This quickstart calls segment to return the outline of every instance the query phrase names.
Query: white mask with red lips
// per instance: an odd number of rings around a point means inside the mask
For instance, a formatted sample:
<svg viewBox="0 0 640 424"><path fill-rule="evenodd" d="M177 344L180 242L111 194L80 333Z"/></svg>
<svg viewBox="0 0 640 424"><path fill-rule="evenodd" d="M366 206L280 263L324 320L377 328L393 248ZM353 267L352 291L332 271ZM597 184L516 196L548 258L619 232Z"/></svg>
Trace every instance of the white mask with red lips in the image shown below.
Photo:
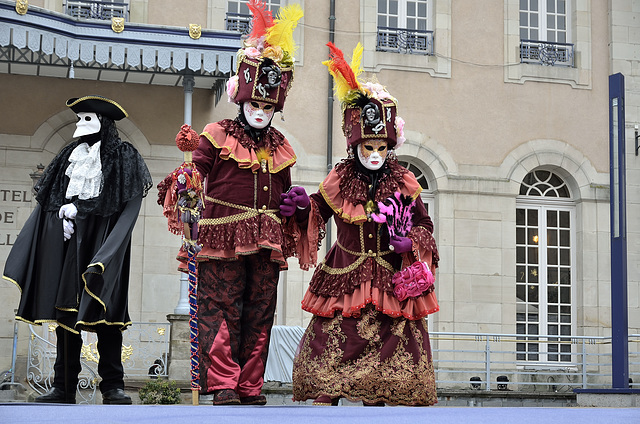
<svg viewBox="0 0 640 424"><path fill-rule="evenodd" d="M356 148L359 160L366 169L373 171L379 170L383 165L386 160L387 154L388 154L387 141L383 140L370 140L361 142Z"/></svg>
<svg viewBox="0 0 640 424"><path fill-rule="evenodd" d="M274 105L266 102L251 101L249 102L244 102L242 107L245 119L250 126L257 129L262 129L269 125L275 112Z"/></svg>

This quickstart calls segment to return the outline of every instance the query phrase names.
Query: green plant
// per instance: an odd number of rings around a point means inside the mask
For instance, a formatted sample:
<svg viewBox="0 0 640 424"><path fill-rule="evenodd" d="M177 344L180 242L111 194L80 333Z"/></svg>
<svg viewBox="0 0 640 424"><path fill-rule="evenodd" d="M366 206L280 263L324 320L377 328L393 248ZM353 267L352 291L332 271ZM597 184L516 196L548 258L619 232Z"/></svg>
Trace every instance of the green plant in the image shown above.
<svg viewBox="0 0 640 424"><path fill-rule="evenodd" d="M180 390L177 386L175 381L155 380L150 380L138 391L140 399L143 404L179 404L181 401L180 394Z"/></svg>

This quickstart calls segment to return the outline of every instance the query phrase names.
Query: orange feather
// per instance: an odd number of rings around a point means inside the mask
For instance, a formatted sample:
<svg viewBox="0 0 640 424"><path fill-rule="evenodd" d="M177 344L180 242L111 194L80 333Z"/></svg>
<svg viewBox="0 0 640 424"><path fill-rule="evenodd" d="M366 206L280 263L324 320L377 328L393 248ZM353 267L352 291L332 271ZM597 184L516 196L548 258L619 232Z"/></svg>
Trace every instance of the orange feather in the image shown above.
<svg viewBox="0 0 640 424"><path fill-rule="evenodd" d="M273 21L272 12L268 10L266 5L263 1L257 0L249 0L248 6L253 15L252 20L252 31L248 38L253 39L258 39L266 34L267 28L271 27L274 23Z"/></svg>

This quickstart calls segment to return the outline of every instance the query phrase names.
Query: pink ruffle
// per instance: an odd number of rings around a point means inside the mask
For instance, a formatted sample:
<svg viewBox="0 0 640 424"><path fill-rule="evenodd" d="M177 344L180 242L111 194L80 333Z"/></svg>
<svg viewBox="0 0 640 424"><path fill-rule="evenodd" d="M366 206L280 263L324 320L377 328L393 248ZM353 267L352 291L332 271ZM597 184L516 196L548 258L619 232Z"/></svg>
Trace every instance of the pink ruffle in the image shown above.
<svg viewBox="0 0 640 424"><path fill-rule="evenodd" d="M371 286L369 281L356 288L352 294L335 297L321 297L307 291L302 301L302 309L315 315L326 317L333 317L336 311L341 311L343 316L356 318L360 316L360 311L368 304L373 304L377 310L391 317L403 317L410 320L417 320L440 310L434 291L422 296L407 299L401 302L392 295Z"/></svg>
<svg viewBox="0 0 640 424"><path fill-rule="evenodd" d="M250 169L254 172L260 169L260 161L257 156L256 149L248 149L240 143L234 132L228 133L232 128L225 128L219 123L210 123L204 129L202 135L208 138L215 148L220 149L220 157L226 160L231 159L236 160L240 169ZM296 158L293 148L289 145L281 134L274 129L268 133L272 139L278 133L278 143L268 143L271 154L268 158L268 169L270 173L276 173L289 166L295 164Z"/></svg>

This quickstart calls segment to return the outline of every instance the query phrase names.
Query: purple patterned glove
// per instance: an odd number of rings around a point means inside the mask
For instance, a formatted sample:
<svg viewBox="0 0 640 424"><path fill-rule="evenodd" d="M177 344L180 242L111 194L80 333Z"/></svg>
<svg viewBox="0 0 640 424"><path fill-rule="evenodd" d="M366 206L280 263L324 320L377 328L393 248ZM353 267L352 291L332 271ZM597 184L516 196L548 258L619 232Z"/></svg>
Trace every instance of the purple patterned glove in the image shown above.
<svg viewBox="0 0 640 424"><path fill-rule="evenodd" d="M390 249L396 253L401 254L410 251L412 248L412 240L407 237L393 236L390 241Z"/></svg>

